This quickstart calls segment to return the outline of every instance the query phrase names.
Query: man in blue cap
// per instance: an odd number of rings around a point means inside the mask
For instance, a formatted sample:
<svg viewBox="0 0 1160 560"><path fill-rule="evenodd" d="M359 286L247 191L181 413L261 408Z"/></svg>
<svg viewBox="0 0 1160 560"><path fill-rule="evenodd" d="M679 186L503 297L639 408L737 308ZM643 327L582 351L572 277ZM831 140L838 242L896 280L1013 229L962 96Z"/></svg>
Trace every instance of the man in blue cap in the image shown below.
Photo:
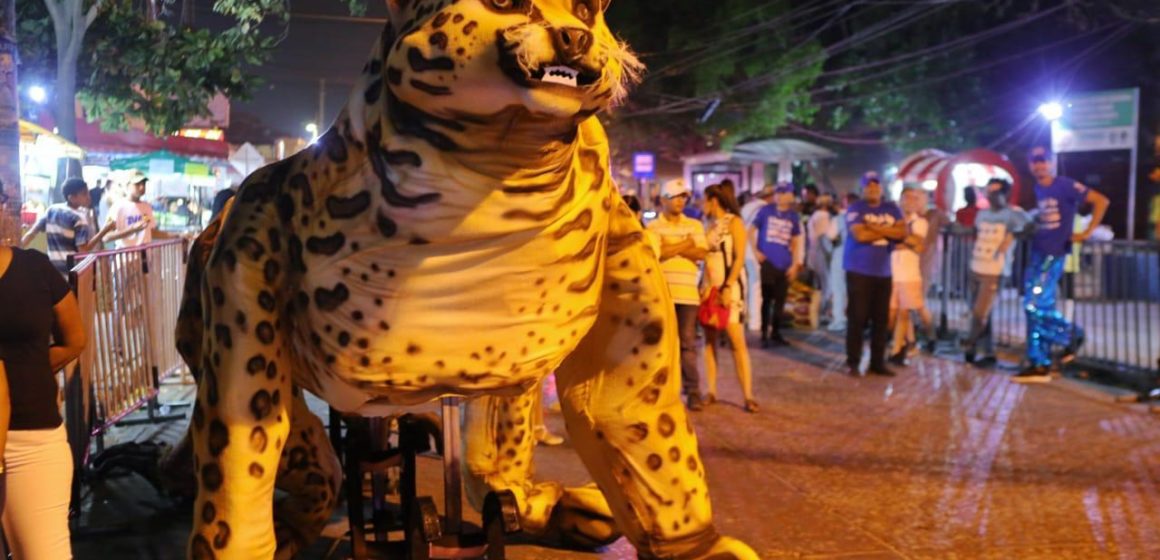
<svg viewBox="0 0 1160 560"><path fill-rule="evenodd" d="M780 333L780 317L784 309L789 285L800 270L805 255L800 216L793 210L794 192L792 184L780 182L774 190L775 203L762 207L751 221L748 234L760 267L762 295L761 316L761 347L768 347L771 343L780 346L789 345Z"/></svg>
<svg viewBox="0 0 1160 560"><path fill-rule="evenodd" d="M1024 307L1027 317L1027 367L1013 378L1016 383L1042 383L1050 381L1052 360L1051 351L1053 345L1065 347L1060 361L1065 364L1073 359L1084 340L1083 329L1069 323L1056 308L1056 294L1066 257L1071 250L1072 243L1081 243L1087 240L1102 222L1109 205L1107 197L1070 178L1055 175L1053 156L1044 147L1034 147L1029 154L1031 171L1036 180L1035 187L1037 206L1030 256L1024 277ZM1093 207L1092 221L1082 233L1072 233L1078 208L1086 202Z"/></svg>
<svg viewBox="0 0 1160 560"><path fill-rule="evenodd" d="M877 173L871 171L864 174L861 180L862 198L851 204L847 211L846 221L848 233L844 250L844 267L846 272L848 297L847 360L851 375L860 376L864 331L869 323L871 330L871 359L867 372L874 375L893 376L893 372L886 366L885 353L889 330L889 310L892 294L891 254L895 244L907 238L907 227L900 209L895 203L884 199L884 191Z"/></svg>

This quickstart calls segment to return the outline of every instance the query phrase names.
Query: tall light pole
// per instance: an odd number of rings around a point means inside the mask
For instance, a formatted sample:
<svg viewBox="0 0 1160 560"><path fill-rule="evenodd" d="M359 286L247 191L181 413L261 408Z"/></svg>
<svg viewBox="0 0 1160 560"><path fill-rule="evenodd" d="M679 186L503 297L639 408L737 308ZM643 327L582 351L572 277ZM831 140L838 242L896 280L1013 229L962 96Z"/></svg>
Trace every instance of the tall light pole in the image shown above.
<svg viewBox="0 0 1160 560"><path fill-rule="evenodd" d="M4 210L6 216L0 220L0 243L14 245L19 242L21 209L22 203L19 162L19 102L17 65L20 61L16 36L15 0L0 0L0 179L3 183L2 189L8 200Z"/></svg>

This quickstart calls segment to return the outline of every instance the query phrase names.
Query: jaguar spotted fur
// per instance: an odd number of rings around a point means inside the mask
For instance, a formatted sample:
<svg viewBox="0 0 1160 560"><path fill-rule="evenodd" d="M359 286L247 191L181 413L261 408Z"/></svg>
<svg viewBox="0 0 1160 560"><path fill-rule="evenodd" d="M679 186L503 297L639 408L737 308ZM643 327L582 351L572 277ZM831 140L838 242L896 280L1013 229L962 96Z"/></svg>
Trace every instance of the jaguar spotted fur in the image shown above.
<svg viewBox="0 0 1160 560"><path fill-rule="evenodd" d="M314 537L333 507L341 476L319 421L305 407L301 390L311 391L343 412L370 415L452 394L468 397L464 431L468 495L477 501L487 489L511 489L518 498L526 531L595 544L625 533L643 558L757 558L749 546L716 533L695 434L679 398L675 312L656 258L644 242L641 226L619 197L610 178L608 141L596 115L624 95L640 64L609 30L603 16L609 0L388 0L389 22L337 123L310 148L248 177L225 221L198 246L209 255L198 285L187 291L186 309L202 318L199 341L181 341L201 379L191 425L198 489L189 553L192 558L252 559L291 556ZM568 489L554 483L533 484L529 389L555 371L568 433L597 487ZM275 486L291 496L270 511Z"/></svg>

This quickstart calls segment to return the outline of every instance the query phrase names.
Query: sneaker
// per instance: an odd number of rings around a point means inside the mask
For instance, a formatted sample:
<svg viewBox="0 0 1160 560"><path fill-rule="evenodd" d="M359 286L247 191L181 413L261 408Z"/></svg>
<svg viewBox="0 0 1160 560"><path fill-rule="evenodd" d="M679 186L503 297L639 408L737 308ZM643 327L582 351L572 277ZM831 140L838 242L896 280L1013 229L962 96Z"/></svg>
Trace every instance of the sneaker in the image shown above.
<svg viewBox="0 0 1160 560"><path fill-rule="evenodd" d="M1049 368L1045 366L1032 366L1025 369L1019 373L1012 377L1012 381L1018 383L1047 383L1051 381L1051 374Z"/></svg>
<svg viewBox="0 0 1160 560"><path fill-rule="evenodd" d="M971 364L976 364L976 355L974 351L968 351L964 353L964 359L966 363Z"/></svg>
<svg viewBox="0 0 1160 560"><path fill-rule="evenodd" d="M861 377L862 373L858 366L848 366L848 374L852 377Z"/></svg>
<svg viewBox="0 0 1160 560"><path fill-rule="evenodd" d="M789 341L784 338L779 334L775 334L770 338L770 342L772 346L777 347L781 347L790 346Z"/></svg>
<svg viewBox="0 0 1160 560"><path fill-rule="evenodd" d="M985 356L974 363L975 366L981 368L991 368L995 367L998 363L996 356Z"/></svg>
<svg viewBox="0 0 1160 560"><path fill-rule="evenodd" d="M926 354L930 355L934 355L936 353L937 345L937 340L928 340L923 343L923 350Z"/></svg>
<svg viewBox="0 0 1160 560"><path fill-rule="evenodd" d="M557 446L564 443L564 438L551 432L545 427L537 427L535 431L537 442L546 446Z"/></svg>
<svg viewBox="0 0 1160 560"><path fill-rule="evenodd" d="M1072 338L1071 342L1064 348L1063 353L1060 358L1060 364L1066 364L1071 363L1077 356L1080 349L1083 345L1085 341L1085 335L1081 332L1077 332Z"/></svg>
<svg viewBox="0 0 1160 560"><path fill-rule="evenodd" d="M828 331L833 332L841 332L847 330L847 324L844 322L835 322L830 324L827 328Z"/></svg>
<svg viewBox="0 0 1160 560"><path fill-rule="evenodd" d="M759 412L759 406L757 402L752 399L746 399L744 407L745 411L752 414Z"/></svg>
<svg viewBox="0 0 1160 560"><path fill-rule="evenodd" d="M906 355L906 350L904 349L897 353L892 355L887 358L887 361L892 364L899 366L907 366Z"/></svg>
<svg viewBox="0 0 1160 560"><path fill-rule="evenodd" d="M701 411L704 407L703 402L701 396L697 393L692 393L687 396L687 409L691 411Z"/></svg>
<svg viewBox="0 0 1160 560"><path fill-rule="evenodd" d="M884 365L877 366L872 366L868 369L867 373L872 375L876 375L886 377L895 377L896 373Z"/></svg>

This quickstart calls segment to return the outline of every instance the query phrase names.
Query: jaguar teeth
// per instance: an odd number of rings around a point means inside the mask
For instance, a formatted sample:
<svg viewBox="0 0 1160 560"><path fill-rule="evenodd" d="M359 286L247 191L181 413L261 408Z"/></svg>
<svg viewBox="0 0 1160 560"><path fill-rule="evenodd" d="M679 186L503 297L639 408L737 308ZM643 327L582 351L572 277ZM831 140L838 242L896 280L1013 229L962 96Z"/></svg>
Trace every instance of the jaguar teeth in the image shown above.
<svg viewBox="0 0 1160 560"><path fill-rule="evenodd" d="M544 75L541 79L541 83L551 83L564 85L572 87L577 87L577 82L580 71L564 66L551 66L544 68Z"/></svg>

